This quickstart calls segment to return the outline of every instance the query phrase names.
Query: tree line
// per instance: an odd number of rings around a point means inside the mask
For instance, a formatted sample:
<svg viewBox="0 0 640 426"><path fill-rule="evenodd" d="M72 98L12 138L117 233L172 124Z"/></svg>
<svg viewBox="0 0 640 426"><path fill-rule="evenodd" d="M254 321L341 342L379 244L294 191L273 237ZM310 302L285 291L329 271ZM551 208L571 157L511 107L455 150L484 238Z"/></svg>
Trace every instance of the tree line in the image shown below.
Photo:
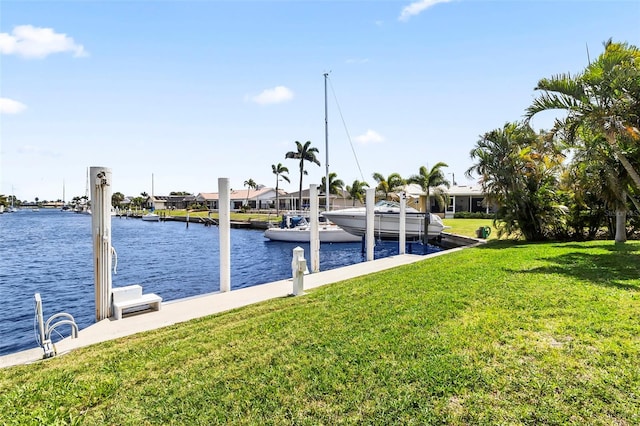
<svg viewBox="0 0 640 426"><path fill-rule="evenodd" d="M482 134L469 155L475 164L466 171L469 177L477 175L488 200L499 206L495 218L500 234L519 235L528 240L570 239L577 240L599 238L603 228L608 236L618 242L626 241L627 233L640 233L640 175L640 52L636 46L609 40L604 43L604 51L580 73L573 75L567 73L541 79L535 87L537 95L525 112L523 121L507 122L503 127ZM530 125L531 119L540 113L553 110L564 111L564 117L556 119L552 128L535 132Z"/></svg>

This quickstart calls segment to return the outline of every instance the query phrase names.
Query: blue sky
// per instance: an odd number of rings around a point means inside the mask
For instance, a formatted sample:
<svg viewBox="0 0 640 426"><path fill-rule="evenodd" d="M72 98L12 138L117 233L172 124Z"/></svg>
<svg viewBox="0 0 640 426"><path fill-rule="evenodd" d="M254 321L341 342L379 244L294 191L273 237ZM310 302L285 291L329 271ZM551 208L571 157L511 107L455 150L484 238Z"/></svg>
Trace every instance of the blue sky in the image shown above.
<svg viewBox="0 0 640 426"><path fill-rule="evenodd" d="M0 4L0 193L16 195L20 200L61 200L64 183L66 200L85 194L87 166L111 167L115 191L134 196L151 191L153 174L155 195L166 195L171 191L216 192L218 177L230 177L232 189L242 189L247 178L268 186L276 186L270 165L280 163L289 168L291 184L283 183L284 190L297 191L298 162L284 159L286 151L295 150L295 141L311 141L323 166L309 165L304 187L319 182L325 171L324 94L323 73L330 71L329 98L329 166L347 184L363 179L373 184L372 173L411 175L442 160L460 184L470 184L463 174L471 165L469 153L481 134L520 118L536 94L533 89L540 78L582 70L587 64L587 48L592 58L602 53L602 43L610 38L640 46L640 1L399 1L43 1L3 0ZM534 128L550 128L553 113L534 118Z"/></svg>

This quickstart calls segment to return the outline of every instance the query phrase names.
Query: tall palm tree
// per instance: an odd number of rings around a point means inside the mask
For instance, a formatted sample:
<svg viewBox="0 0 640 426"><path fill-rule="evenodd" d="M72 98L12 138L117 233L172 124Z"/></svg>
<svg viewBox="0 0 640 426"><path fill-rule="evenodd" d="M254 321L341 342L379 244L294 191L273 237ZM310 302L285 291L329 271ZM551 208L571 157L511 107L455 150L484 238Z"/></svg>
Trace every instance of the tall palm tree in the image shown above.
<svg viewBox="0 0 640 426"><path fill-rule="evenodd" d="M364 202L365 192L365 188L370 186L365 182L361 182L355 179L351 186L346 185L346 189L353 201L353 206L355 206L356 200L362 203Z"/></svg>
<svg viewBox="0 0 640 426"><path fill-rule="evenodd" d="M376 189L379 194L384 197L385 200L389 198L389 194L397 192L406 183L404 179L397 173L393 173L385 178L381 173L375 172L372 176L377 183Z"/></svg>
<svg viewBox="0 0 640 426"><path fill-rule="evenodd" d="M272 165L272 171L276 176L276 210L277 210L276 214L279 215L279 184L280 178L290 183L290 178L284 173L288 174L289 172L288 168L284 166L280 163L276 165Z"/></svg>
<svg viewBox="0 0 640 426"><path fill-rule="evenodd" d="M640 189L640 175L628 157L629 152L637 161L640 157L640 75L640 49L625 43L614 43L610 40L604 43L605 51L580 74L574 76L563 74L540 80L536 89L543 92L526 111L525 117L527 121L540 112L557 109L566 110L569 114L563 119L557 119L553 132L563 132L569 141L573 141L580 135L579 128L586 128L593 132L603 134L615 157L623 166L638 189Z"/></svg>
<svg viewBox="0 0 640 426"><path fill-rule="evenodd" d="M298 208L302 210L302 191L303 175L308 174L304 168L304 162L306 161L320 165L320 162L315 155L319 152L317 148L311 146L311 141L306 141L303 145L300 141L295 141L297 151L290 151L285 154L285 159L295 159L299 160L299 170L300 174L299 185L299 189Z"/></svg>
<svg viewBox="0 0 640 426"><path fill-rule="evenodd" d="M446 178L442 168L449 166L443 162L438 162L429 170L424 166L420 166L418 174L410 176L407 180L408 183L413 183L417 184L421 187L422 191L426 193L426 212L430 212L431 208L430 202L431 188L434 189L433 194L438 204L444 207L448 201L448 194L441 188L443 187L450 188L450 183Z"/></svg>
<svg viewBox="0 0 640 426"><path fill-rule="evenodd" d="M329 190L330 194L337 195L341 195L344 187L344 183L341 179L337 179L337 174L334 172L329 172ZM326 178L324 175L321 180L320 189L320 194L323 194L326 190Z"/></svg>
<svg viewBox="0 0 640 426"><path fill-rule="evenodd" d="M249 199L250 191L251 189L255 189L257 188L257 184L254 180L250 178L250 179L244 181L243 186L247 187L247 194L245 206L246 205L248 209L249 206Z"/></svg>

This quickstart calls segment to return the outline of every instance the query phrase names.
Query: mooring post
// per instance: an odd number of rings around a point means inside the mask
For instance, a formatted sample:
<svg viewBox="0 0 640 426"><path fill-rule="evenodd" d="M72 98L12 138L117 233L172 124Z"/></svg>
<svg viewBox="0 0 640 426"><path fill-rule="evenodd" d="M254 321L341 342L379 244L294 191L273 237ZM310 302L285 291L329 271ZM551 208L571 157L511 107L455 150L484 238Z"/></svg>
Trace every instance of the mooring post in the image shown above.
<svg viewBox="0 0 640 426"><path fill-rule="evenodd" d="M374 260L374 249L375 237L374 233L375 215L374 211L375 195L375 188L367 188L366 191L366 200L365 198L366 206L366 260L370 261Z"/></svg>
<svg viewBox="0 0 640 426"><path fill-rule="evenodd" d="M97 322L109 317L111 310L111 291L112 281L111 268L112 258L111 235L111 202L112 190L111 186L112 178L111 169L103 167L90 167L91 208L94 267L95 307L95 317Z"/></svg>
<svg viewBox="0 0 640 426"><path fill-rule="evenodd" d="M311 184L309 193L310 197L310 250L311 272L315 273L320 271L320 262L319 253L320 249L319 228L318 218L319 214L318 185L316 184Z"/></svg>
<svg viewBox="0 0 640 426"><path fill-rule="evenodd" d="M401 255L405 254L406 250L406 193L401 191L400 196L400 203L399 226L399 254Z"/></svg>
<svg viewBox="0 0 640 426"><path fill-rule="evenodd" d="M230 191L229 178L218 178L219 200L219 239L220 261L220 292L226 292L230 291L231 284L230 247Z"/></svg>
<svg viewBox="0 0 640 426"><path fill-rule="evenodd" d="M307 269L306 262L304 255L304 249L299 246L293 249L292 264L291 262L292 269L293 291L293 295L297 296L302 294L304 290L304 274Z"/></svg>

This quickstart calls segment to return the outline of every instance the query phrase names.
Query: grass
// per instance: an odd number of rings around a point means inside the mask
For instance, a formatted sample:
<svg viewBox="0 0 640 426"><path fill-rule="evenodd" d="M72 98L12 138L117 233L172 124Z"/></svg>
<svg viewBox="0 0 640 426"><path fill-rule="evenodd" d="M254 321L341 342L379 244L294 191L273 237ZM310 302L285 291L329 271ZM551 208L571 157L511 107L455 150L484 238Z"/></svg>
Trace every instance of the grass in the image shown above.
<svg viewBox="0 0 640 426"><path fill-rule="evenodd" d="M640 423L640 241L617 246L611 242L525 244L495 240L485 246L461 251L314 290L299 298L282 298L198 320L81 349L45 362L0 370L0 424L114 424L123 425L244 424L248 425L435 424L468 425L520 424L631 425Z"/></svg>
<svg viewBox="0 0 640 426"><path fill-rule="evenodd" d="M450 219L443 219L443 223L451 228L445 229L446 232L476 238L476 230L481 227L489 226L491 229L491 233L487 239L492 240L497 238L497 230L493 225L493 219L469 219L454 218Z"/></svg>
<svg viewBox="0 0 640 426"><path fill-rule="evenodd" d="M246 213L234 212L230 212L230 219L233 221L277 221L281 220L281 216L276 216L275 214L255 213L250 212ZM183 217L189 214L190 218L200 217L205 218L210 217L216 219L218 218L218 213L216 212L209 213L208 211L188 211L183 209L181 210L157 210L156 213L161 214L165 214L168 216Z"/></svg>

